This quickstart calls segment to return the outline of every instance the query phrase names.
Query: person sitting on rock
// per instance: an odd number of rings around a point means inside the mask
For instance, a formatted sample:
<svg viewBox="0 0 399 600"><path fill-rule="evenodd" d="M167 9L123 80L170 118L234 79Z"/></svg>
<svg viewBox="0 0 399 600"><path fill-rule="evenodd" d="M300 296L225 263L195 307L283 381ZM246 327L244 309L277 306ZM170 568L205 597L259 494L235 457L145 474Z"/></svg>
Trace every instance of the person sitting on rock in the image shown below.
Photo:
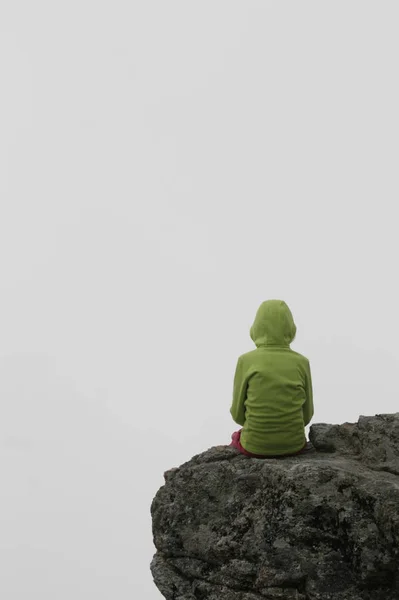
<svg viewBox="0 0 399 600"><path fill-rule="evenodd" d="M262 303L258 310L250 332L251 337L257 348L238 357L234 380L232 405L230 410L233 420L243 428L233 433L231 445L243 454L260 458L293 455L312 449L311 444L306 441L305 428L312 419L314 411L311 373L309 361L306 357L292 350L289 346L296 336L296 328L291 311L285 302L280 300L269 300Z"/></svg>

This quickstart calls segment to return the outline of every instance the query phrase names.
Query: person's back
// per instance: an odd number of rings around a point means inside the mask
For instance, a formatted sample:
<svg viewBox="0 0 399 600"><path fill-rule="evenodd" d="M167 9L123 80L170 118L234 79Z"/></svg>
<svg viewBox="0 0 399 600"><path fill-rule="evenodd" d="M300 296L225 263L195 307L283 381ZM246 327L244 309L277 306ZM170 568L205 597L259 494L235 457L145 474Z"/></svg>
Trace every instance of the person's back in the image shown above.
<svg viewBox="0 0 399 600"><path fill-rule="evenodd" d="M290 349L290 344L295 337L296 329L291 312L285 302L278 300L269 300L260 305L251 330L251 337L258 348L239 357L234 380L233 401L230 412L235 422L243 426L238 442L247 453L266 456L292 454L298 452L306 445L305 428L313 416L313 403L311 373L308 359Z"/></svg>

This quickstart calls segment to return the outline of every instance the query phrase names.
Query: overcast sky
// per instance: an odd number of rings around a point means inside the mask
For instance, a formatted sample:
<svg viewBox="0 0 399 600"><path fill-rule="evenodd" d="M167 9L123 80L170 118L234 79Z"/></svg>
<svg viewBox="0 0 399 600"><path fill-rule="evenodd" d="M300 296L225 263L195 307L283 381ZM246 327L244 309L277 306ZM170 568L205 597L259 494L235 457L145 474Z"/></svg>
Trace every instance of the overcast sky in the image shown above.
<svg viewBox="0 0 399 600"><path fill-rule="evenodd" d="M269 298L282 298L290 305L299 331L292 347L311 359L316 422L356 421L359 415L398 411L398 239L396 214L398 201L398 54L398 2L225 0L111 1L70 0L66 2L3 0L0 5L0 447L0 597L9 600L104 600L161 599L148 571L153 549L149 509L152 498L163 481L163 472L211 446L228 442L235 427L229 412L237 356L253 348L248 332L259 304Z"/></svg>

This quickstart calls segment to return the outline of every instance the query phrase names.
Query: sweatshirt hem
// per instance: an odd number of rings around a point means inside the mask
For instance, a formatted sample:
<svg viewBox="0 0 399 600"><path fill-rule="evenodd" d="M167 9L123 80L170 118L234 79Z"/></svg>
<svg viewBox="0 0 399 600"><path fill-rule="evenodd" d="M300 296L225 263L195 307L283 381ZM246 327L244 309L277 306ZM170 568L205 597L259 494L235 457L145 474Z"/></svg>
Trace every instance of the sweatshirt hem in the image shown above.
<svg viewBox="0 0 399 600"><path fill-rule="evenodd" d="M245 442L244 443L241 437L240 441L243 448L249 453L264 456L281 456L298 453L305 447L307 442L305 437L301 444L293 447L284 448L284 450L273 448L268 448L265 452L265 448L258 447L254 446L247 446Z"/></svg>

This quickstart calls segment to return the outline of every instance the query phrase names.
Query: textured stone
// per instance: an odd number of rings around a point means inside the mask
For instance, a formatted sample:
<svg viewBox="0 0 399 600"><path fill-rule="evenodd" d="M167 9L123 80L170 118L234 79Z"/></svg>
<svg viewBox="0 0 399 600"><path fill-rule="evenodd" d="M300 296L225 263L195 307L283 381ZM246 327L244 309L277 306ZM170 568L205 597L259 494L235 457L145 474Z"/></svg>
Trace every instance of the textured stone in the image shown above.
<svg viewBox="0 0 399 600"><path fill-rule="evenodd" d="M151 507L154 541L157 550L151 565L155 584L167 600L399 600L399 414L360 418L358 423L338 425L317 424L311 427L309 436L316 450L301 456L277 459L248 459L229 446L217 446L196 456L181 466L165 472L165 484L157 493Z"/></svg>

